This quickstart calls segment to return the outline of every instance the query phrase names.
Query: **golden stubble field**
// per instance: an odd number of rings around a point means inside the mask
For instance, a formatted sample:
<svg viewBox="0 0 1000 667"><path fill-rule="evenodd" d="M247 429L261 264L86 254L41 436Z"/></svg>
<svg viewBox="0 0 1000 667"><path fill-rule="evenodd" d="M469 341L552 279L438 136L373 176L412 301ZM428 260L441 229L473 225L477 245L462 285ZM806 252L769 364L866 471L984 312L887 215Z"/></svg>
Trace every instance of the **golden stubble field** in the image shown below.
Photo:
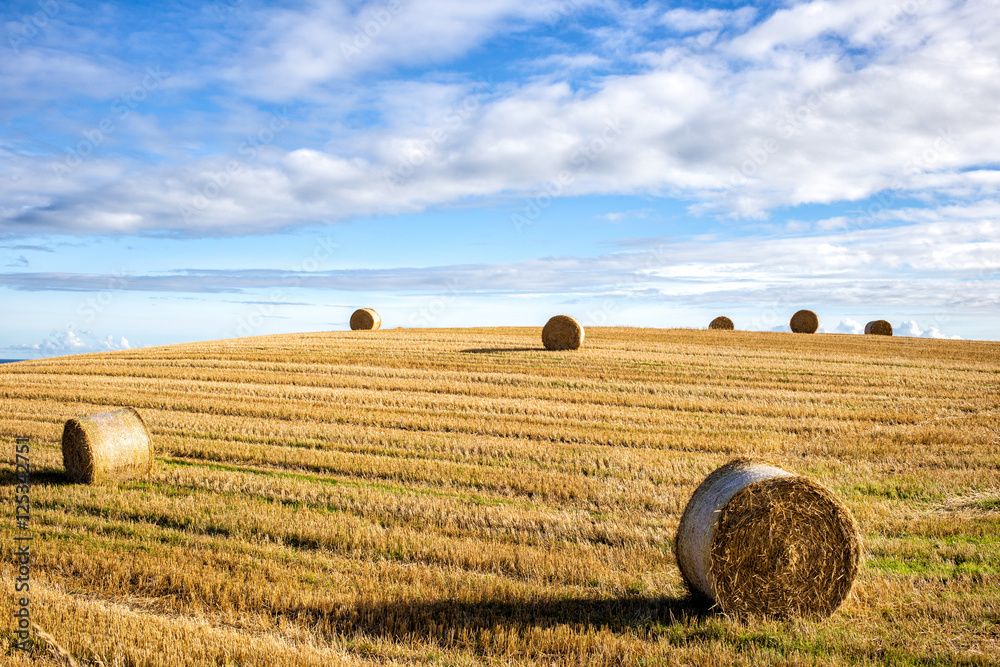
<svg viewBox="0 0 1000 667"><path fill-rule="evenodd" d="M546 353L535 328L320 333L249 338L0 365L0 437L4 451L1 523L5 661L67 664L50 643L36 638L33 659L12 650L15 437L32 436L31 618L82 665L574 664L837 665L998 664L1000 636L1000 343L853 336L637 329L589 329L583 350ZM818 480L844 500L862 527L867 555L851 599L828 621L747 621L721 617L686 595L672 552L674 532L687 499L706 474L732 457L758 456ZM159 457L148 480L106 486L75 486L65 482L59 445L64 420L127 405L137 406L151 427Z"/></svg>

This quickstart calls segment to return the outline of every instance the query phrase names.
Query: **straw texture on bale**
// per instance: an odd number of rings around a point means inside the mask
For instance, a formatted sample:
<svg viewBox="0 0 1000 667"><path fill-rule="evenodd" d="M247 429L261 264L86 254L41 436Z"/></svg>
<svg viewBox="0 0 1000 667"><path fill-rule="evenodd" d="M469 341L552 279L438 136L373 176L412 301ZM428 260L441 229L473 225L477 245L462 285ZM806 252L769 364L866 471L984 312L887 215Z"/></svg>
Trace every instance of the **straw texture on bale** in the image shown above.
<svg viewBox="0 0 1000 667"><path fill-rule="evenodd" d="M553 317L547 322L542 331L542 339L544 347L548 350L576 350L582 345L585 333L583 328L574 318L564 315L558 315Z"/></svg>
<svg viewBox="0 0 1000 667"><path fill-rule="evenodd" d="M817 482L768 465L738 458L711 473L694 492L682 516L675 542L675 552L680 569L688 588L713 600L724 612L738 616L757 615L780 617L828 618L850 593L862 556L859 530L851 514L839 499Z"/></svg>
<svg viewBox="0 0 1000 667"><path fill-rule="evenodd" d="M381 323L381 317L372 309L366 308L356 310L352 315L350 321L350 326L352 330L379 330Z"/></svg>
<svg viewBox="0 0 1000 667"><path fill-rule="evenodd" d="M879 335L892 336L893 334L892 324L885 320L876 320L867 323L864 332L867 335Z"/></svg>
<svg viewBox="0 0 1000 667"><path fill-rule="evenodd" d="M798 310L792 317L790 321L790 327L793 333L815 333L819 327L819 319L816 313L810 310Z"/></svg>
<svg viewBox="0 0 1000 667"><path fill-rule="evenodd" d="M62 449L64 465L68 475L72 481L86 484L125 480L144 476L150 472L154 457L152 440L146 423L134 408L125 408L119 410L68 420L65 425L62 440Z"/></svg>
<svg viewBox="0 0 1000 667"><path fill-rule="evenodd" d="M720 316L713 319L709 325L709 329L716 330L734 330L734 322L729 318L724 316Z"/></svg>

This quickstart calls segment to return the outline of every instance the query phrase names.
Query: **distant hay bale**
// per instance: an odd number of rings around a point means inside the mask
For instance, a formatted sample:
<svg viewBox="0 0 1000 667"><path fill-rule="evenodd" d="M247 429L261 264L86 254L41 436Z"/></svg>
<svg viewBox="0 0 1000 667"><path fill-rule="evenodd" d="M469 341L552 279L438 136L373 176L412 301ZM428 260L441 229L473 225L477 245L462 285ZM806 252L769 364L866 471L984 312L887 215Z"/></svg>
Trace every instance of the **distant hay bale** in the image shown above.
<svg viewBox="0 0 1000 667"><path fill-rule="evenodd" d="M709 325L709 329L714 330L734 330L734 322L729 318L724 316L720 316L713 319Z"/></svg>
<svg viewBox="0 0 1000 667"><path fill-rule="evenodd" d="M379 330L381 323L381 318L373 309L367 308L363 308L355 311L352 315L350 321L350 326L352 330Z"/></svg>
<svg viewBox="0 0 1000 667"><path fill-rule="evenodd" d="M132 407L69 420L65 424L62 440L63 461L68 475L73 482L88 484L129 479L143 476L149 473L154 459L153 445L148 427L137 411Z"/></svg>
<svg viewBox="0 0 1000 667"><path fill-rule="evenodd" d="M790 321L790 327L793 333L815 333L819 327L819 318L813 311L804 309L796 312L792 317Z"/></svg>
<svg viewBox="0 0 1000 667"><path fill-rule="evenodd" d="M682 516L674 545L677 561L688 588L711 599L727 614L825 618L832 614L849 594L859 568L861 545L859 530L849 510L832 493L814 481L762 463L737 458L711 473L694 492Z"/></svg>
<svg viewBox="0 0 1000 667"><path fill-rule="evenodd" d="M583 328L574 318L564 315L558 315L551 318L544 327L542 333L543 346L548 350L576 350L582 345L585 333Z"/></svg>
<svg viewBox="0 0 1000 667"><path fill-rule="evenodd" d="M867 323L863 332L867 335L876 335L893 336L893 329L891 323L885 320L876 320Z"/></svg>

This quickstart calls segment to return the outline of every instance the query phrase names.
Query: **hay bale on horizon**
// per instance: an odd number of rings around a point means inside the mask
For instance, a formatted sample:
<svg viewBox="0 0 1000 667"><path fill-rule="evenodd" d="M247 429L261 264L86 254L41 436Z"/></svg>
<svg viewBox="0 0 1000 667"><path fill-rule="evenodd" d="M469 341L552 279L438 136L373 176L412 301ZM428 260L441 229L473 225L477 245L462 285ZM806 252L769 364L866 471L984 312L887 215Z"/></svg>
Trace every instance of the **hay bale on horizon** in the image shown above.
<svg viewBox="0 0 1000 667"><path fill-rule="evenodd" d="M725 316L720 316L713 319L709 325L709 330L734 330L734 324L732 320Z"/></svg>
<svg viewBox="0 0 1000 667"><path fill-rule="evenodd" d="M850 593L861 559L861 541L858 527L846 506L824 487L814 481L762 463L737 458L711 473L694 492L683 513L675 541L675 553L683 578L691 591L711 598L726 614L824 618L832 614Z"/></svg>
<svg viewBox="0 0 1000 667"><path fill-rule="evenodd" d="M350 319L350 326L352 330L379 330L381 323L381 319L377 312L369 308L355 310Z"/></svg>
<svg viewBox="0 0 1000 667"><path fill-rule="evenodd" d="M74 482L88 484L130 479L144 476L150 472L154 458L154 451L149 429L140 414L132 407L69 420L65 423L62 441L62 450L64 466L70 479Z"/></svg>
<svg viewBox="0 0 1000 667"><path fill-rule="evenodd" d="M792 317L790 321L790 327L793 333L806 333L811 334L816 332L819 327L819 319L816 313L810 310L803 309L796 312Z"/></svg>
<svg viewBox="0 0 1000 667"><path fill-rule="evenodd" d="M885 320L876 320L867 323L863 332L867 335L876 335L893 336L893 329L891 323Z"/></svg>
<svg viewBox="0 0 1000 667"><path fill-rule="evenodd" d="M584 329L574 318L564 315L558 315L551 318L544 327L542 333L542 340L544 347L548 350L576 350L581 346L585 335Z"/></svg>

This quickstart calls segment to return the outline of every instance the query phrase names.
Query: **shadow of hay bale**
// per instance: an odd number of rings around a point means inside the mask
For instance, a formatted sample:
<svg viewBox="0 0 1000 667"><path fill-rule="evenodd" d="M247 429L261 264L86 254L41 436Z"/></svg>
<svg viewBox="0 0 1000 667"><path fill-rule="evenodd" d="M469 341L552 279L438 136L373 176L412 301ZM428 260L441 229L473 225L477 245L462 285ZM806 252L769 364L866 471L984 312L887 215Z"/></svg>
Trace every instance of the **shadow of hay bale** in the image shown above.
<svg viewBox="0 0 1000 667"><path fill-rule="evenodd" d="M462 353L475 354L503 353L504 352L542 352L546 351L544 347L515 347L501 348L473 348L461 350Z"/></svg>
<svg viewBox="0 0 1000 667"><path fill-rule="evenodd" d="M357 634L399 640L417 637L448 645L461 636L469 637L498 630L512 631L565 626L578 630L594 630L602 628L620 632L656 624L671 624L715 615L708 600L700 596L689 595L684 597L631 597L616 599L584 599L480 601L447 600L425 601L374 601L344 606L315 620L341 634Z"/></svg>
<svg viewBox="0 0 1000 667"><path fill-rule="evenodd" d="M30 482L32 486L57 486L70 485L75 484L64 470L46 469L44 470L31 470L30 475ZM5 471L0 477L0 487L14 486L20 483L15 475L14 471Z"/></svg>

